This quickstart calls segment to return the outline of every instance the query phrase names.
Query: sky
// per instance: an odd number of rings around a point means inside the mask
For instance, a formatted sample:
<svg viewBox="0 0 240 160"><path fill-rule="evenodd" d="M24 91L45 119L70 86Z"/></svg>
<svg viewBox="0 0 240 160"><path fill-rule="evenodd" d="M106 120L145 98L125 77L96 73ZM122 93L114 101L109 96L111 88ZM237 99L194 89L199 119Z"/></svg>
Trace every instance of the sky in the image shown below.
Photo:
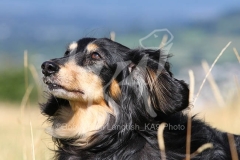
<svg viewBox="0 0 240 160"><path fill-rule="evenodd" d="M235 8L240 7L240 0L222 0L218 1L214 0L198 0L166 1L153 0L151 1L140 1L136 0L126 1L115 1L111 0L99 1L93 0L85 1L71 0L73 1L53 0L49 1L45 0L39 1L31 1L1 0L0 11L0 22L4 23L21 20L22 21L29 21L31 18L38 17L32 22L39 21L46 19L54 21L62 20L66 23L71 22L75 20L75 23L79 23L87 21L87 24L82 24L89 27L106 24L113 27L115 22L119 25L127 25L118 23L121 22L127 22L132 23L134 22L145 21L149 23L153 23L156 21L170 22L197 19L201 19L215 17L222 13Z"/></svg>

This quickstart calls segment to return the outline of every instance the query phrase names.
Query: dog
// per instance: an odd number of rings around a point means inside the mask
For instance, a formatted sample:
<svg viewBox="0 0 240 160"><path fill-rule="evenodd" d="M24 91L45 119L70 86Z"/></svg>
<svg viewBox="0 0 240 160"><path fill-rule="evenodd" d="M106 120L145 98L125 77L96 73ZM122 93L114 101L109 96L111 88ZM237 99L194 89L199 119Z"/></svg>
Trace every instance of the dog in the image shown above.
<svg viewBox="0 0 240 160"><path fill-rule="evenodd" d="M46 103L41 104L41 112L48 117L48 121L52 124L46 131L52 136L57 148L55 152L55 159L66 160L111 160L157 160L162 159L177 160L186 158L186 154L187 124L188 118L182 111L189 107L189 92L188 85L183 81L174 78L170 70L170 65L168 61L169 56L164 55L164 51L139 48L132 49L106 38L88 38L86 37L70 44L67 49L63 57L49 60L45 62L41 65L43 75L43 81L47 86L50 94ZM191 155L200 147L207 143L211 143L213 147L205 150L191 157L191 159L214 159L218 160L223 159L232 159L230 147L228 140L227 133L221 132L211 127L203 122L192 117L190 152ZM159 147L157 135L159 124L166 123L163 133L164 144L165 144L164 157ZM239 136L234 135L234 143L231 145L236 147L238 157L240 154L240 140Z"/></svg>

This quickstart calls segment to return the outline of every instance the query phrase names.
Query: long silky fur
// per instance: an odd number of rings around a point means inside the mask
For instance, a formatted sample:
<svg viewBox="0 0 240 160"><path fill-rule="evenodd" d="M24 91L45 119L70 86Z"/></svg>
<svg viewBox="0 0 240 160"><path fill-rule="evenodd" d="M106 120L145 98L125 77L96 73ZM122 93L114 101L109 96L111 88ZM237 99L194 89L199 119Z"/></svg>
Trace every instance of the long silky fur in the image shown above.
<svg viewBox="0 0 240 160"><path fill-rule="evenodd" d="M117 76L113 77L119 84L121 93L117 99L111 96L109 86L105 91L105 101L115 110L115 115L110 115L108 121L103 128L90 137L89 145L81 146L71 145L77 142L80 137L75 137L67 139L53 138L58 148L56 151L55 159L66 160L110 160L108 159L117 160L157 160L161 159L160 152L158 145L157 135L158 125L164 122L168 125L164 130L164 138L166 150L166 159L173 160L177 160L186 158L186 141L187 117L181 111L188 107L188 101L189 91L186 83L174 78L170 70L170 66L167 60L168 57L163 55L162 51L158 50L150 50L138 49L132 50L128 50L126 54L111 55L120 57L123 60L124 66ZM192 120L191 147L191 154L201 146L206 143L212 143L214 148L205 150L191 159L214 159L218 160L223 159L231 159L231 153L227 138L227 134L216 130L199 120L196 120L193 116ZM69 101L51 96L46 103L42 105L42 112L49 117L49 121L54 121L55 112L63 107L69 107ZM240 152L240 138L235 135L235 139L238 155ZM114 73L116 69L115 63L108 66L107 70L113 70L108 73ZM103 41L111 46L114 42L104 39ZM169 126L181 126L181 129L170 128ZM113 128L116 126L121 126L118 128ZM131 129L125 127L132 127Z"/></svg>

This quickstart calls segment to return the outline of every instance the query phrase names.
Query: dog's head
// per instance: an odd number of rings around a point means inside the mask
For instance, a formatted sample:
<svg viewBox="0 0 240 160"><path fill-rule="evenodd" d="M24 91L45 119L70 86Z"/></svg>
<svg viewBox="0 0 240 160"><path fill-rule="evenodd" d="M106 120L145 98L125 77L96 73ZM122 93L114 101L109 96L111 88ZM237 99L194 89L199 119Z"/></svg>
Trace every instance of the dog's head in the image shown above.
<svg viewBox="0 0 240 160"><path fill-rule="evenodd" d="M92 133L109 124L110 119L115 123L124 122L134 124L143 121L153 121L167 116L180 111L188 107L188 86L182 81L175 79L170 71L170 66L167 60L168 56L164 55L161 50L136 49L132 50L120 44L105 38L98 39L92 38L83 38L76 42L71 43L68 48L63 57L47 61L42 64L42 72L44 76L43 80L47 85L52 96L43 107L43 112L51 117L56 129L51 134L56 137L62 138L82 135L86 136L86 132ZM59 123L71 125L77 131L72 132L62 131L57 131Z"/></svg>

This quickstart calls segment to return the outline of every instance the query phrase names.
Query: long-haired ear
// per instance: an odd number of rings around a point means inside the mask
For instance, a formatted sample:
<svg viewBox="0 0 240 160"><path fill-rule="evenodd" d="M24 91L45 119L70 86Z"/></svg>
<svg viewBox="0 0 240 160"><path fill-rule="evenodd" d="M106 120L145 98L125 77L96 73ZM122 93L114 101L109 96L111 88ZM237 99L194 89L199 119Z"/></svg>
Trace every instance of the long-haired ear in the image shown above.
<svg viewBox="0 0 240 160"><path fill-rule="evenodd" d="M156 112L157 116L168 115L177 112L181 111L188 107L189 101L188 103L189 93L188 85L183 81L175 79L170 71L170 66L167 60L168 56L164 56L160 50L133 50L131 53L132 60L135 65L130 65L131 69L129 70L134 70L134 68L139 67L144 71L141 76L144 77L148 93L146 94L148 99L149 106ZM141 63L146 65L138 65Z"/></svg>
<svg viewBox="0 0 240 160"><path fill-rule="evenodd" d="M162 113L168 115L170 114L181 111L188 107L189 101L188 103L189 94L189 90L187 84L183 81L178 80L172 77L171 73L170 73L164 69L159 73L158 72L151 69L152 68L147 68L146 81L146 82L148 86L150 99L151 100L151 104L155 111L159 113L164 112Z"/></svg>

